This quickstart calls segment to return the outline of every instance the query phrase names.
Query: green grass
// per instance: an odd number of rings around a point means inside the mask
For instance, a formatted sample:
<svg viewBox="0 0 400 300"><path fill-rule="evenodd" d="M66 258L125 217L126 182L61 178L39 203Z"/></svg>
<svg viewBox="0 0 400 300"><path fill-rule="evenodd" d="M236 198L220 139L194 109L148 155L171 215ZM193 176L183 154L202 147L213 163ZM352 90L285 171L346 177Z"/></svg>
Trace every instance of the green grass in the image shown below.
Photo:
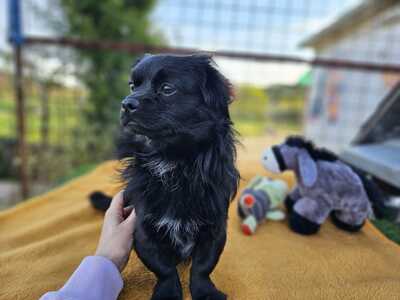
<svg viewBox="0 0 400 300"><path fill-rule="evenodd" d="M264 119L236 118L233 115L233 120L235 129L239 132L241 136L262 136L266 134L271 131L275 131L284 134L286 133L289 134L299 133L301 130L300 124L296 124L287 122L278 124Z"/></svg>
<svg viewBox="0 0 400 300"><path fill-rule="evenodd" d="M55 97L51 97L49 100L49 142L54 145L59 144L65 144L65 140L70 138L71 132L79 128L82 118L82 113L75 98L69 93L62 94L61 92ZM31 96L27 96L26 101L26 127L27 141L30 143L36 143L40 142L41 115L40 106L40 101L37 97ZM5 97L0 98L0 138L16 138L16 127L15 102L13 98Z"/></svg>
<svg viewBox="0 0 400 300"><path fill-rule="evenodd" d="M396 243L400 245L400 226L387 220L383 219L384 220L375 220L371 222L388 238Z"/></svg>
<svg viewBox="0 0 400 300"><path fill-rule="evenodd" d="M68 174L57 181L57 185L62 185L71 180L78 177L88 173L94 169L97 165L98 164L84 164L80 166L71 170Z"/></svg>
<svg viewBox="0 0 400 300"><path fill-rule="evenodd" d="M238 120L234 120L234 126L237 131L243 136L256 136L263 135L265 132L265 122L258 120L248 120L236 119Z"/></svg>

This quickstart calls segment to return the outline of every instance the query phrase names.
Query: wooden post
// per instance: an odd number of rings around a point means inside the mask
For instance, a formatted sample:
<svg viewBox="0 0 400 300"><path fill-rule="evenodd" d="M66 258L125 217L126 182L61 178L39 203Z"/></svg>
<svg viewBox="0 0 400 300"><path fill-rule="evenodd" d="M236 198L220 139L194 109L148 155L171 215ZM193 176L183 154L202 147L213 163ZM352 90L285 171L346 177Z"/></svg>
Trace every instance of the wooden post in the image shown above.
<svg viewBox="0 0 400 300"><path fill-rule="evenodd" d="M16 105L17 136L18 138L19 176L21 188L21 194L23 198L27 198L29 195L28 156L27 151L26 135L25 116L25 105L23 79L23 58L22 60L24 38L22 32L21 19L20 0L9 0L8 4L9 12L9 20L8 37L10 42L13 46L14 52L14 85Z"/></svg>
<svg viewBox="0 0 400 300"><path fill-rule="evenodd" d="M14 47L14 66L15 70L14 83L16 106L17 133L18 139L19 172L19 176L21 188L21 194L23 198L27 198L29 195L29 183L28 168L27 145L26 141L25 108L25 102L23 86L23 77L22 54L22 49L21 45L16 44Z"/></svg>

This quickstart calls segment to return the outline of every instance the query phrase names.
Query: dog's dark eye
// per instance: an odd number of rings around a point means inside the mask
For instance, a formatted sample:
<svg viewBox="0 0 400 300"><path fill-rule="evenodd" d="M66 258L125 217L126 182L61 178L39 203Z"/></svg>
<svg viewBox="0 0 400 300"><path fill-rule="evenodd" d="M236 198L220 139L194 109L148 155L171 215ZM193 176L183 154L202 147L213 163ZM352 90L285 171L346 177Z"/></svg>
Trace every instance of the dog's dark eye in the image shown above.
<svg viewBox="0 0 400 300"><path fill-rule="evenodd" d="M161 93L166 96L170 96L176 93L176 88L171 84L165 83L161 85L160 90Z"/></svg>
<svg viewBox="0 0 400 300"><path fill-rule="evenodd" d="M134 83L131 81L129 83L130 90L132 93L135 87Z"/></svg>

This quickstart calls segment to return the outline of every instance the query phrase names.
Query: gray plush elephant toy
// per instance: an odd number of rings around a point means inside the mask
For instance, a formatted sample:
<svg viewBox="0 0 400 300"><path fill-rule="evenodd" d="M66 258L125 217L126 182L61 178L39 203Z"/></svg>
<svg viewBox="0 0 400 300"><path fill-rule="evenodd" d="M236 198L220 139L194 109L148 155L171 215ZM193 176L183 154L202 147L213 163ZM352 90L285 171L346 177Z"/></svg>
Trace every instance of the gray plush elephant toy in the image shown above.
<svg viewBox="0 0 400 300"><path fill-rule="evenodd" d="M336 155L325 149L317 148L310 142L301 137L293 136L287 138L285 142L267 149L262 156L263 165L270 172L279 173L288 170L294 171L297 179L297 185L285 200L285 204L289 214L289 223L292 230L301 234L312 234L317 232L330 214L334 224L340 228L352 232L359 231L369 216L373 215L372 205L380 208L384 202L384 197L375 184L364 175L338 159Z"/></svg>

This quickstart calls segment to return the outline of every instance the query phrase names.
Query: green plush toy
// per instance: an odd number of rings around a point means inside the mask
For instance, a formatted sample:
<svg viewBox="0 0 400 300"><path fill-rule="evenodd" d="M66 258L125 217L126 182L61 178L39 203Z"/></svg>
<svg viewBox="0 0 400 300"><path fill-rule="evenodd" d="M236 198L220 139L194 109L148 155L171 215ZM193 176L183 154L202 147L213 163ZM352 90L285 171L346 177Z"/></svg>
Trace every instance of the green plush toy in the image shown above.
<svg viewBox="0 0 400 300"><path fill-rule="evenodd" d="M275 180L260 176L255 176L250 182L239 198L238 209L238 213L242 220L242 224L241 227L244 234L249 235L253 234L260 223L266 219L273 220L281 220L285 218L284 212L280 209L280 205L286 197L288 192L288 186L283 180Z"/></svg>

